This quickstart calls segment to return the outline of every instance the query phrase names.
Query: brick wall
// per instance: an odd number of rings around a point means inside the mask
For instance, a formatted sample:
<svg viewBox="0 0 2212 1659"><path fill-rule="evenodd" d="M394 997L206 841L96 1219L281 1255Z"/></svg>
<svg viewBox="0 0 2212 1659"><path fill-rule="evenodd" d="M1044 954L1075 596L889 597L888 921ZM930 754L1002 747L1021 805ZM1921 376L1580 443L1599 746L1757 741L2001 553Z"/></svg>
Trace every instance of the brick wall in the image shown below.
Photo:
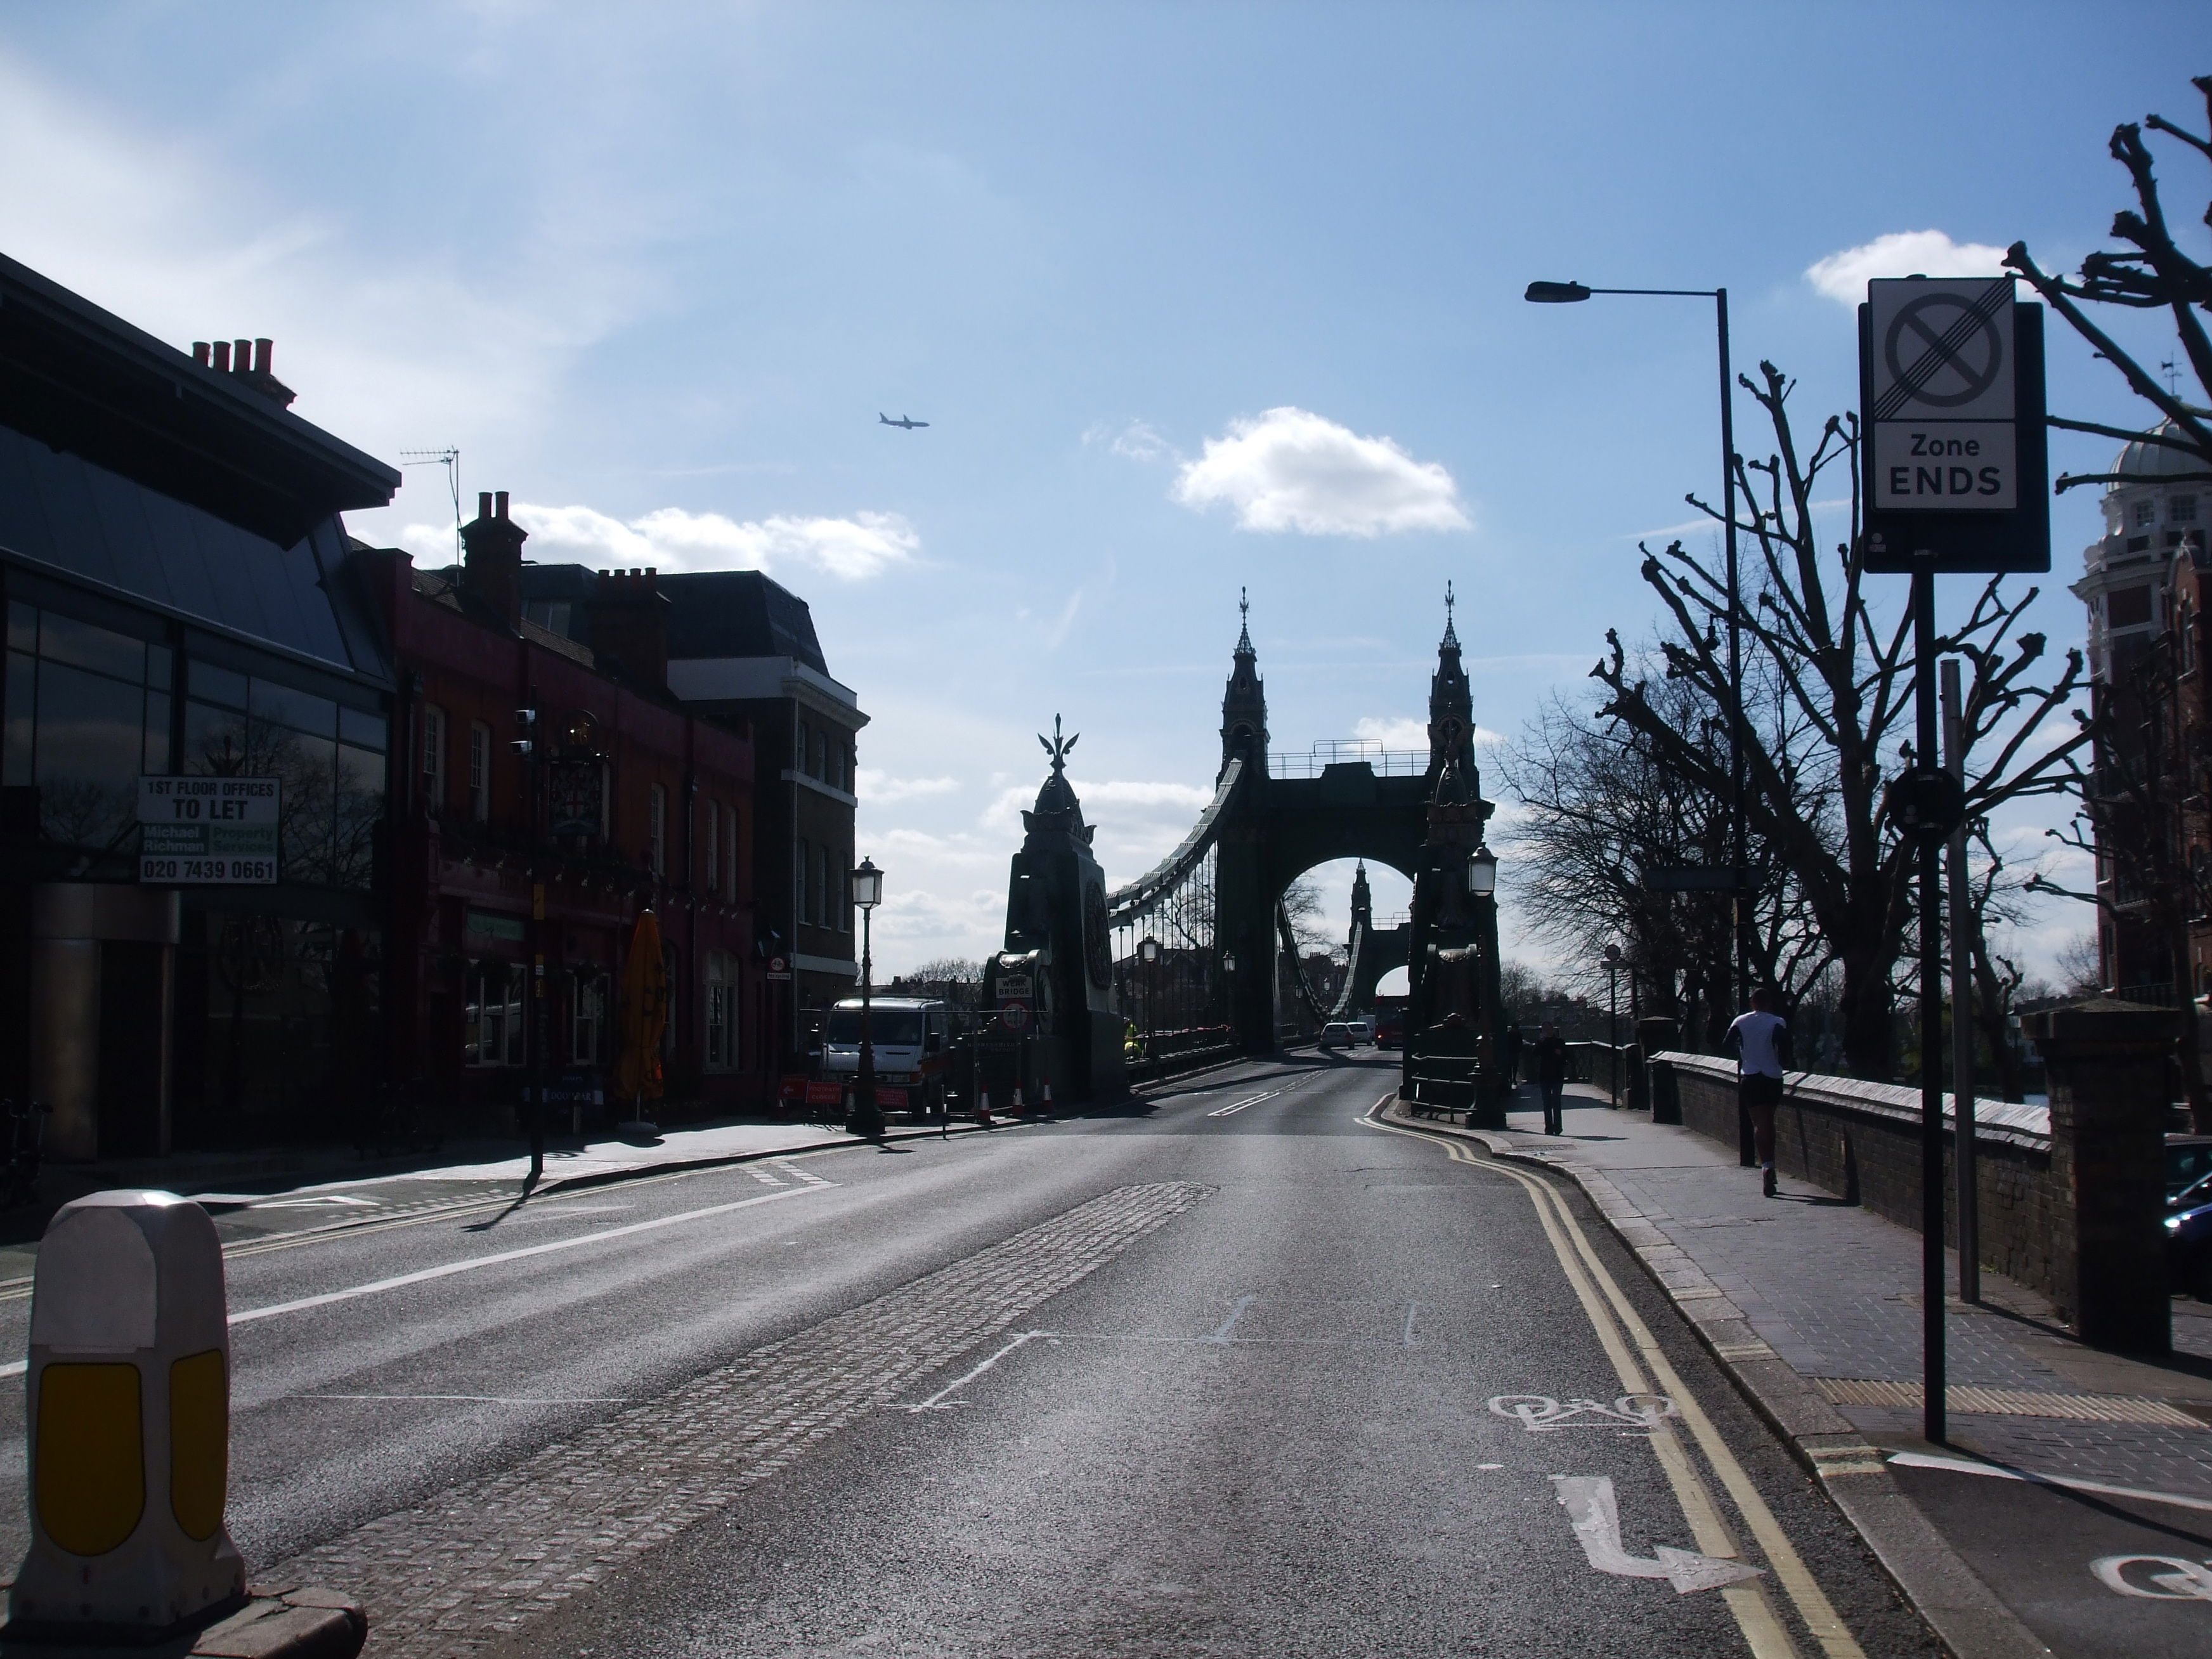
<svg viewBox="0 0 2212 1659"><path fill-rule="evenodd" d="M1920 1221L1920 1105L1917 1089L1808 1074L1793 1075L1777 1116L1776 1163L1781 1173L1855 1202L1916 1231ZM2041 1108L1985 1100L1976 1103L1980 1257L1984 1266L2046 1293L2059 1292L2054 1243L2068 1236L2067 1195L2053 1174L2048 1113ZM1739 1137L1735 1067L1711 1057L1671 1052L1652 1057L1673 1071L1685 1127L1734 1148ZM1952 1133L1946 1127L1946 1194L1954 1183ZM1947 1205L1947 1243L1955 1246L1955 1212ZM1948 1122L1953 1100L1947 1094L1943 1108Z"/></svg>

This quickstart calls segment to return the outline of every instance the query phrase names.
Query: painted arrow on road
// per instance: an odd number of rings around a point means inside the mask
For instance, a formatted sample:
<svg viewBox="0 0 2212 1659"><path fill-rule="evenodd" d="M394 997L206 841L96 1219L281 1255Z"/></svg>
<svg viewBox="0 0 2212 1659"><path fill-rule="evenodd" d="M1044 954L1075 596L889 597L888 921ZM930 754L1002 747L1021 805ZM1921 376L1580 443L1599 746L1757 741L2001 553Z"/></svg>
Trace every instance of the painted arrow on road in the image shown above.
<svg viewBox="0 0 2212 1659"><path fill-rule="evenodd" d="M1559 1503L1565 1509L1591 1567L1613 1576L1668 1579L1680 1595L1713 1589L1761 1575L1762 1570L1737 1562L1659 1545L1653 1559L1627 1555L1623 1546L1613 1483L1609 1477L1552 1476Z"/></svg>

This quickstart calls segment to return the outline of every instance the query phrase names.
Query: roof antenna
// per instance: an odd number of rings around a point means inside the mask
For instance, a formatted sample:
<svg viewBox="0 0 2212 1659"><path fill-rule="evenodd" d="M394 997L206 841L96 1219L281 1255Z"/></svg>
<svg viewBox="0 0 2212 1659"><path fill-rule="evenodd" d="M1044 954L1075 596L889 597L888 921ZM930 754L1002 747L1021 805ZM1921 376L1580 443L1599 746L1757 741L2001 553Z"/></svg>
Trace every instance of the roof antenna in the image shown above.
<svg viewBox="0 0 2212 1659"><path fill-rule="evenodd" d="M401 451L403 467L426 465L442 465L447 471L453 505L455 540L455 564L464 562L461 528L461 495L459 480L459 448L450 446L441 449Z"/></svg>

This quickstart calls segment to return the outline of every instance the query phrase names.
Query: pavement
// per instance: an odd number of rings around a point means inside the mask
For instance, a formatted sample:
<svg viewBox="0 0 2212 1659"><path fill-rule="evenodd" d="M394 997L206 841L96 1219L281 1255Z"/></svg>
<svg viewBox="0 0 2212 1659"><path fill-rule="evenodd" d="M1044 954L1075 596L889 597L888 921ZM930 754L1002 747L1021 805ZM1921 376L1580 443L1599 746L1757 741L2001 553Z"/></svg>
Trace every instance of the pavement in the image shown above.
<svg viewBox="0 0 2212 1659"><path fill-rule="evenodd" d="M1861 1536L1584 1194L1554 1175L1378 1118L1396 1083L1387 1056L1263 1058L1071 1119L873 1146L831 1144L623 1174L526 1197L451 1183L472 1206L336 1225L264 1194L225 1213L233 1361L230 1527L258 1580L323 1584L365 1607L372 1655L599 1659L605 1655L1153 1656L1753 1654L1755 1659L1923 1659L1939 1649ZM25 1492L21 1387L0 1382L0 1556L21 1547ZM0 1346L24 1340L28 1296L0 1287ZM300 1195L376 1195L376 1179Z"/></svg>
<svg viewBox="0 0 2212 1659"><path fill-rule="evenodd" d="M1771 1200L1729 1146L1606 1104L1597 1090L1571 1087L1562 1137L1544 1136L1538 1112L1514 1111L1503 1135L1420 1123L1571 1175L1668 1292L1742 1392L1791 1443L1960 1659L2199 1654L2212 1650L2212 1305L2177 1297L2171 1356L2106 1354L2072 1340L2043 1296L1984 1269L1979 1304L1948 1304L1949 1440L1936 1446L1920 1438L1920 1237L1820 1190L1788 1181Z"/></svg>

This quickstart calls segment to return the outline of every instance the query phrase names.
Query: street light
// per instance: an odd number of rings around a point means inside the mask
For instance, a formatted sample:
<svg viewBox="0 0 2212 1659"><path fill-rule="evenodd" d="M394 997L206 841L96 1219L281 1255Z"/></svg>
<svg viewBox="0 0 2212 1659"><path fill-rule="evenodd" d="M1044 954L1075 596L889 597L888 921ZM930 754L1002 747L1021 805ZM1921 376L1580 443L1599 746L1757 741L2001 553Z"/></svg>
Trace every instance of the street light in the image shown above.
<svg viewBox="0 0 2212 1659"><path fill-rule="evenodd" d="M1731 866L1737 1001L1747 1006L1751 957L1747 937L1749 924L1743 894L1747 861L1745 807L1745 761L1742 739L1739 566L1735 495L1731 361L1727 289L1692 290L1592 288L1577 282L1559 283L1539 281L1528 284L1523 298L1529 302L1548 304L1577 303L1598 295L1711 298L1716 302L1718 344L1723 483L1723 520L1727 592L1729 706Z"/></svg>
<svg viewBox="0 0 2212 1659"><path fill-rule="evenodd" d="M852 1112L846 1127L848 1133L871 1139L882 1137L885 1127L877 1098L872 1036L872 911L882 899L883 872L866 857L850 874L853 901L863 916L862 1002L859 1062Z"/></svg>
<svg viewBox="0 0 2212 1659"><path fill-rule="evenodd" d="M1468 890L1473 896L1487 898L1494 894L1498 860L1485 845L1480 845L1469 854L1468 874Z"/></svg>
<svg viewBox="0 0 2212 1659"><path fill-rule="evenodd" d="M1623 954L1619 944L1608 944L1604 950L1603 956L1608 975L1608 1023L1609 1076L1612 1106L1617 1109L1620 1104L1619 1085L1620 1065L1618 1040L1617 975L1623 961Z"/></svg>
<svg viewBox="0 0 2212 1659"><path fill-rule="evenodd" d="M1145 1009L1146 1016L1146 1027L1145 1059L1149 1061L1153 1056L1154 1022L1153 1006L1156 967L1161 954L1161 945L1154 936L1147 935L1138 944L1137 955L1145 969L1146 978Z"/></svg>

